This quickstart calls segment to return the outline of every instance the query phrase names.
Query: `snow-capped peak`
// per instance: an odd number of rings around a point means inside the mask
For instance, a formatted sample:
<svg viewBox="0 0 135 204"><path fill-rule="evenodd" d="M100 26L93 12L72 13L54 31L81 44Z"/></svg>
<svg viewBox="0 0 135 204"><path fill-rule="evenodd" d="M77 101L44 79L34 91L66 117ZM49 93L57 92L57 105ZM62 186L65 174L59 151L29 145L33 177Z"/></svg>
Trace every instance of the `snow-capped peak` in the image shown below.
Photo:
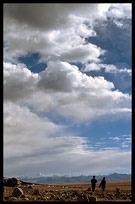
<svg viewBox="0 0 135 204"><path fill-rule="evenodd" d="M45 177L45 175L39 172L33 177Z"/></svg>

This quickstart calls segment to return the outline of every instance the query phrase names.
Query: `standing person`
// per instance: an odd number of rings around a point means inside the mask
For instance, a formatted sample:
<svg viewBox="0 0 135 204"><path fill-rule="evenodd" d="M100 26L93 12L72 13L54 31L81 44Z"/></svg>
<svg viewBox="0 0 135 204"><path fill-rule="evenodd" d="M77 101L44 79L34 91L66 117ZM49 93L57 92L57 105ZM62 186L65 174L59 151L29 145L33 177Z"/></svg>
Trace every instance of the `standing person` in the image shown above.
<svg viewBox="0 0 135 204"><path fill-rule="evenodd" d="M92 180L91 178L92 190L94 194L95 188L97 181L95 178L95 176L93 176Z"/></svg>
<svg viewBox="0 0 135 204"><path fill-rule="evenodd" d="M106 181L104 176L103 179L102 179L100 184L99 187L101 187L103 191L104 192L106 185Z"/></svg>

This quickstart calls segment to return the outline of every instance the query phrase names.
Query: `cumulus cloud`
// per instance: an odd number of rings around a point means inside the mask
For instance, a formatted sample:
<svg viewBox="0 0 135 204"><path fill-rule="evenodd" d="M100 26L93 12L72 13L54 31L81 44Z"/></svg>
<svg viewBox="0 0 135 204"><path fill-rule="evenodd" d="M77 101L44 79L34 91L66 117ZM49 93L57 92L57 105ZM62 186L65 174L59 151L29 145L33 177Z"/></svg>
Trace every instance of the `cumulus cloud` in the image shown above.
<svg viewBox="0 0 135 204"><path fill-rule="evenodd" d="M26 174L31 174L31 169L35 169L35 173L43 170L49 173L83 173L96 172L117 167L123 168L130 164L130 152L124 152L113 149L111 150L93 151L92 147L87 145L87 138L82 137L68 132L69 124L75 124L89 122L110 115L116 117L118 115L122 117L128 115L131 111L131 96L116 90L114 84L108 81L103 77L94 77L86 75L84 72L92 70L99 70L104 68L106 72L116 73L123 72L131 73L128 69L124 68L118 70L115 66L103 64L100 58L107 51L96 45L86 41L86 38L96 37L96 32L94 29L94 24L107 20L108 17L118 19L118 16L125 18L124 13L127 7L122 7L119 14L115 15L113 9L119 10L121 5L117 6L110 4L52 4L22 4L4 4L4 11L4 101L4 167L5 173L9 175ZM25 64L18 63L18 57L27 55L29 53L38 53L40 56L40 62L45 62L47 66L44 71L35 74L30 71ZM67 120L66 127L63 127L53 122L56 118ZM85 67L83 74L77 66L71 64L81 62ZM104 166L100 165L104 162Z"/></svg>
<svg viewBox="0 0 135 204"><path fill-rule="evenodd" d="M37 74L33 74L29 69L28 70L24 64L18 64L16 65L11 63L5 62L4 63L4 98L5 100L9 100L16 101L16 100L24 98L29 96L31 93L35 92L36 86L35 86L38 76Z"/></svg>
<svg viewBox="0 0 135 204"><path fill-rule="evenodd" d="M50 32L30 30L30 29L24 26L18 28L18 27L19 26L15 25L10 30L8 27L7 31L4 36L7 43L7 45L5 49L5 54L4 56L5 60L11 60L18 57L19 56L23 56L27 54L28 53L38 52L41 56L40 61L46 62L52 60L59 60L71 62L80 62L84 63L90 61L100 61L99 57L105 53L105 50L102 49L93 44L89 43L90 44L85 44L84 36L85 38L86 36L86 29L88 29L86 25L82 23L79 23L81 28L77 30L77 26L71 27L72 28L67 28L56 31L50 31ZM91 29L89 29L89 33L87 30L87 36L91 36L94 31ZM21 36L20 34L21 31Z"/></svg>
<svg viewBox="0 0 135 204"><path fill-rule="evenodd" d="M104 79L104 77L92 77L85 74L79 71L78 67L70 64L66 62L54 61L56 62L52 61L48 63L48 64L46 69L38 74L37 87L37 91L28 98L23 100L26 104L31 106L35 111L39 112L43 112L50 113L54 115L58 115L63 117L69 119L69 118L76 123L94 119L99 118L102 116L111 114L113 115L117 114L121 115L130 113L131 103L131 96L128 94L124 94L118 90L114 90L114 84Z"/></svg>
<svg viewBox="0 0 135 204"><path fill-rule="evenodd" d="M94 30L94 26L95 20L99 22L107 20L108 16L116 21L118 17L125 18L130 15L131 9L131 4L53 4L53 6L50 4L21 4L21 6L18 4L4 4L4 39L6 43L6 51L5 58L12 60L20 55L24 55L28 53L37 52L41 55L41 60L45 61L58 59L61 60L65 60L75 62L80 61L85 62L91 60L97 61L101 54L104 54L104 51L100 48L94 45L90 44L85 45L85 38L93 36L96 36L96 32Z"/></svg>
<svg viewBox="0 0 135 204"><path fill-rule="evenodd" d="M14 59L21 55L25 55L28 53L38 52L41 56L41 61L58 60L73 62L85 62L89 60L95 61L99 60L100 55L104 54L104 50L90 43L85 45L85 38L87 37L96 36L96 33L93 28L93 20L99 16L101 19L101 10L103 14L106 10L103 6L99 9L99 4L53 4L53 6L50 4L21 4L21 8L19 4L5 4L4 7L4 39L6 43L5 58L7 60L16 60Z"/></svg>
<svg viewBox="0 0 135 204"><path fill-rule="evenodd" d="M114 90L114 84L104 79L104 77L92 77L85 74L79 71L78 67L70 64L66 62L55 61L50 61L48 64L46 69L38 74L34 74L29 70L22 64L17 65L9 63L5 63L4 86L4 94L5 100L10 100L8 101L23 103L33 108L37 112L41 112L58 114L60 116L72 119L75 123L81 122L98 118L105 115L111 114L115 114L130 113L131 103L130 105L131 98L129 94L124 94L118 90Z"/></svg>
<svg viewBox="0 0 135 204"><path fill-rule="evenodd" d="M5 16L6 20L11 21L9 20L14 21L13 20L19 23L25 24L31 27L37 28L42 30L43 29L47 30L56 29L60 29L68 26L73 24L71 23L75 23L70 19L70 14L80 16L88 16L92 18L93 19L96 15L95 13L99 14L98 13L98 4L72 4L67 3L69 4L53 4L53 7L52 4L21 4L21 6L18 4L5 4L4 8L5 12ZM103 7L102 9L102 13L104 11Z"/></svg>
<svg viewBox="0 0 135 204"><path fill-rule="evenodd" d="M124 3L126 4L122 3L123 4L118 3L116 4L112 4L111 6L107 12L107 16L112 18L117 19L126 18L131 19L132 11L131 13L131 8L132 4L130 3Z"/></svg>
<svg viewBox="0 0 135 204"><path fill-rule="evenodd" d="M105 53L105 51L95 45L94 45L90 43L86 44L88 45L83 45L83 46L81 45L74 48L70 51L62 53L61 58L62 59L66 61L73 62L80 62L84 63L90 61L100 61L99 56Z"/></svg>
<svg viewBox="0 0 135 204"><path fill-rule="evenodd" d="M71 65L68 63L66 62L54 61L48 63L48 66L46 70L42 72L40 72L39 76L40 78L38 84L40 85L38 86L45 89L47 88L60 91L62 90L66 92L67 91L71 92L74 90L79 90L83 89L86 91L95 89L94 90L98 89L96 88L106 89L110 89L114 88L114 87L113 83L107 81L102 77L96 77L94 78L85 74L82 74L79 70L77 66Z"/></svg>
<svg viewBox="0 0 135 204"><path fill-rule="evenodd" d="M47 3L49 4L42 3L44 4L24 4L26 3L20 5L18 4L5 4L4 7L4 18L10 22L22 23L21 24L27 25L34 28L50 30L53 29L59 29L65 27L66 27L70 24L74 23L70 18L71 14L75 16L80 16L84 18L91 17L89 21L92 21L99 17L105 19L106 15L113 18L131 18L131 4L125 3L127 4L121 3L123 4L108 4L110 3L102 4L93 4L95 3L81 4L77 3L77 4L72 3L64 4L52 4L54 5Z"/></svg>

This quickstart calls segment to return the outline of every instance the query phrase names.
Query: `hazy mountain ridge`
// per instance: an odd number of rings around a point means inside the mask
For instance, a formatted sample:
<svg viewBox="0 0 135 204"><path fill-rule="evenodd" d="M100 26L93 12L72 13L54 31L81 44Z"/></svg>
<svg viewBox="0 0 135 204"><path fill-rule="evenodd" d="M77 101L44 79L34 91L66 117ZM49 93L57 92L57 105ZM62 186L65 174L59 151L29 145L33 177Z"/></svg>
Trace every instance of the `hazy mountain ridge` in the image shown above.
<svg viewBox="0 0 135 204"><path fill-rule="evenodd" d="M19 177L17 178L27 182L41 183L52 184L56 184L73 183L81 183L90 182L91 178L92 180L93 175L89 175L87 176L83 175L79 176L56 176L58 175L50 176L46 176L40 173L39 172L36 176L30 177ZM124 174L112 173L114 174L104 175L100 175L96 176L97 181L99 181L105 176L107 181L125 180L130 180L131 178L131 174Z"/></svg>

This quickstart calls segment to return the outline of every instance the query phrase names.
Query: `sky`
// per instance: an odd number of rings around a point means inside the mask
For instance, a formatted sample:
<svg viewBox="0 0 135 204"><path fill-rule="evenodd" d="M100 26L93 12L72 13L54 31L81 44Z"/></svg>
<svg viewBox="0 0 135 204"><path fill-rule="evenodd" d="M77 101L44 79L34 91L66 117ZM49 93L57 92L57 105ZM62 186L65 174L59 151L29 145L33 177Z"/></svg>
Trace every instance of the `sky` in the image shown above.
<svg viewBox="0 0 135 204"><path fill-rule="evenodd" d="M45 175L94 175L115 173L131 173L131 122L132 83L131 79L132 75L131 61L132 17L132 4L128 3L97 3L99 4L91 3L66 3L16 4L4 3L4 46L3 51L4 55L3 59L4 97L4 176L34 176L39 172Z"/></svg>

